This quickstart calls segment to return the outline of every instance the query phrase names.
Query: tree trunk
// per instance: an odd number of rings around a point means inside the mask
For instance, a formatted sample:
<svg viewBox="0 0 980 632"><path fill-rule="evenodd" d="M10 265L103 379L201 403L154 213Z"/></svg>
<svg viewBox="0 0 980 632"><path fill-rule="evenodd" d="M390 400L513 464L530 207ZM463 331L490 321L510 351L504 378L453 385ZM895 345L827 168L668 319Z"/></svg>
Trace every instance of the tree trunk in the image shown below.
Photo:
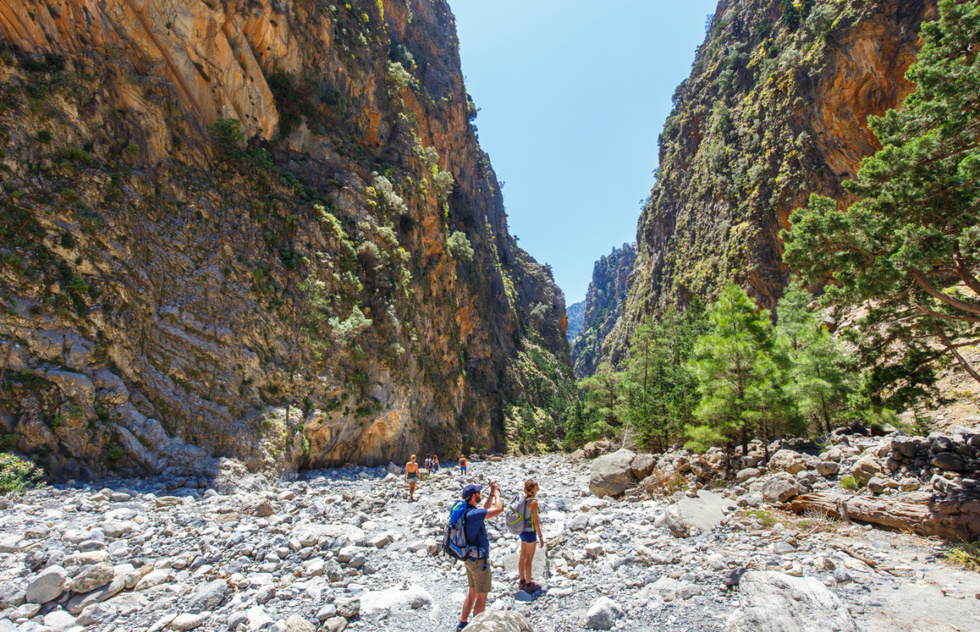
<svg viewBox="0 0 980 632"><path fill-rule="evenodd" d="M980 500L956 501L908 502L866 497L856 497L845 499L841 496L825 494L809 494L798 497L789 503L788 509L796 514L814 510L835 518L843 518L842 513L854 520L901 531L910 531L922 536L938 536L946 539L972 541L980 536Z"/></svg>

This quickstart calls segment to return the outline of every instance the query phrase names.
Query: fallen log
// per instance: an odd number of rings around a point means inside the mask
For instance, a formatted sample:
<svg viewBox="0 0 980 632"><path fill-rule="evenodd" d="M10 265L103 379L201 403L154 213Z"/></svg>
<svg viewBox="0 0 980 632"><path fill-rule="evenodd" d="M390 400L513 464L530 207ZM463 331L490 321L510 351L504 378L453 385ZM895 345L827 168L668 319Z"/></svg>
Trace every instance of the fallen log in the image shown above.
<svg viewBox="0 0 980 632"><path fill-rule="evenodd" d="M798 514L810 511L816 511L840 520L847 517L851 520L875 525L891 529L910 532L923 536L937 536L945 539L970 541L980 538L980 500L951 501L941 500L922 502L909 502L870 497L845 497L827 494L808 494L797 497L787 504L787 509Z"/></svg>

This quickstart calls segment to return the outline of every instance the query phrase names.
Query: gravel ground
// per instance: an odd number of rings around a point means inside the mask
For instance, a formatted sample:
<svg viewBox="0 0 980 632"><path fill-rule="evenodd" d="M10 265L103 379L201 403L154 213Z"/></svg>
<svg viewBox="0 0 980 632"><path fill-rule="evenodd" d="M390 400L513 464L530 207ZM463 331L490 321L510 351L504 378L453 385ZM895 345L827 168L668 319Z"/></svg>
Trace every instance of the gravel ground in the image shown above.
<svg viewBox="0 0 980 632"><path fill-rule="evenodd" d="M819 581L844 602L863 631L980 631L980 574L956 570L941 561L942 544L917 537L768 512L732 511L714 531L691 538L675 538L665 529L663 501L619 502L595 498L588 490L589 464L572 462L562 455L473 462L465 482L455 469L445 469L419 485L416 502L407 503L407 485L383 470L358 468L304 472L297 480L269 483L257 476L243 476L215 491L206 480L166 478L141 481L103 481L89 488L48 487L4 499L0 522L0 632L86 629L113 632L160 629L309 631L314 630L453 630L467 589L462 565L433 553L451 505L465 483L499 482L507 503L529 477L539 481L548 563L540 551L538 580L548 592L530 604L515 601L517 574L509 557L516 557L517 537L503 531L502 519L489 521L494 582L488 608L521 611L538 632L581 630L589 608L605 596L622 611L610 619L613 630L704 631L726 629L726 620L739 605L739 589L726 590L725 579L741 569L774 571Z"/></svg>

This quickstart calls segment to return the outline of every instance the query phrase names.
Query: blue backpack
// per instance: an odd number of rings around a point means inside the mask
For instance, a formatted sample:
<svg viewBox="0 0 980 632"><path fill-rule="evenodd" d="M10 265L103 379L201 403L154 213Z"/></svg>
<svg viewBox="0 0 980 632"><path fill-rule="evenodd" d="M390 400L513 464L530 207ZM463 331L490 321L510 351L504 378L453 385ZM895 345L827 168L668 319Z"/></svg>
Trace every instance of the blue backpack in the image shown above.
<svg viewBox="0 0 980 632"><path fill-rule="evenodd" d="M462 500L457 500L453 505L450 511L449 521L445 529L442 544L442 551L455 560L470 560L487 558L487 552L469 542L466 537L466 517L469 507L468 503Z"/></svg>

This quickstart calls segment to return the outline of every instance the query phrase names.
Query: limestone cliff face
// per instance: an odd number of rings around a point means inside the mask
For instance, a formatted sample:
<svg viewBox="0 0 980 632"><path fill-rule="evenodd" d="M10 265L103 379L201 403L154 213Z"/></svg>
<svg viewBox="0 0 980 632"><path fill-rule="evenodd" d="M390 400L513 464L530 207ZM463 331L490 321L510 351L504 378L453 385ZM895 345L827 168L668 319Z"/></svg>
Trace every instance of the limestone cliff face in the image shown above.
<svg viewBox="0 0 980 632"><path fill-rule="evenodd" d="M636 261L636 244L625 244L620 248L613 248L612 253L596 262L587 294L584 315L584 329L572 343L572 359L576 377L581 378L594 374L602 358L603 344L615 325L621 314L629 286L629 280Z"/></svg>
<svg viewBox="0 0 980 632"><path fill-rule="evenodd" d="M639 322L669 305L684 305L694 294L709 298L732 279L744 285L762 305L772 309L788 279L778 234L793 209L804 204L811 191L847 201L840 182L855 175L862 159L877 149L866 125L867 116L898 106L911 87L903 76L917 54L919 25L935 13L933 0L877 0L868 2L745 0L721 0L689 78L676 89L673 109L660 139L660 164L656 183L638 222L638 261L624 312L607 344L604 358L619 363Z"/></svg>
<svg viewBox="0 0 980 632"><path fill-rule="evenodd" d="M462 448L498 449L505 446L504 406L520 395L547 414L551 393L526 388L538 375L523 360L530 352L549 368L548 385L570 380L570 351L563 335L564 301L547 268L536 263L508 234L499 186L469 122L475 111L462 83L453 18L445 0L353 0L334 4L309 0L12 0L0 4L0 173L4 194L0 199L0 413L6 447L33 453L58 478L173 469L200 472L214 468L214 457L237 457L253 469L281 470L356 462L375 464L430 450L453 456Z"/></svg>

